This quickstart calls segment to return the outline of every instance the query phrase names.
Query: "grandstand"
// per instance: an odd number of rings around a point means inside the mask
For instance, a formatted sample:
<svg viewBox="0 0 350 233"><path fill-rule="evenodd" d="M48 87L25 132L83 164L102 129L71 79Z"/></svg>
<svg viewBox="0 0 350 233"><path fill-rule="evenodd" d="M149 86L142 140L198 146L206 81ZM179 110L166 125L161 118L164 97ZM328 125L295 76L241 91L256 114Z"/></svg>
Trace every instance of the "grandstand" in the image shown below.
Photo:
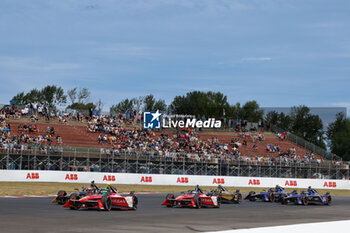
<svg viewBox="0 0 350 233"><path fill-rule="evenodd" d="M348 166L340 161L330 161L319 155L275 133L259 131L209 130L200 131L179 129L175 130L142 130L139 123L105 118L96 117L90 121L84 118L78 119L74 117L67 121L53 117L48 121L40 116L37 122L29 117L15 118L8 118L2 122L2 128L10 127L10 131L1 133L11 138L16 138L17 145L11 147L9 141L1 140L0 149L1 154L0 163L1 168L16 169L72 170L122 172L180 174L248 176L254 175L259 176L292 177L316 178L323 177L341 178L349 178L349 171Z"/></svg>
<svg viewBox="0 0 350 233"><path fill-rule="evenodd" d="M283 152L287 153L292 147L296 148L297 154L301 156L311 152L302 147L295 144L287 140L280 140L273 132L263 132L264 140L258 140L258 133L249 133L249 137L247 134L238 132L198 132L198 137L203 141L207 141L212 139L217 140L219 145L232 145L227 147L231 153L233 141L240 144L239 149L240 155L251 156L255 155L271 157L275 157L279 156L279 152L283 153ZM44 136L48 134L47 127L54 128L54 133L51 145L58 145L74 147L85 147L112 148L112 143L104 143L102 144L98 142L98 136L100 133L94 133L87 131L86 124L80 123L60 124L56 121L52 121L52 123L42 122L32 123L22 119L20 122L13 120L9 122L11 126L11 134L18 136L26 132L18 126L29 125L36 125L39 131L35 132L28 132L28 135L32 137ZM174 131L169 130L165 131L156 131L154 137L167 133L169 137L173 137L177 133ZM266 148L268 145L279 146L280 150L279 151L267 151ZM62 139L62 144L58 143L55 139L59 135ZM135 129L136 127L127 126L129 130ZM323 159L319 156L315 155L316 158ZM43 142L44 145L48 144L47 142ZM245 146L243 141L247 142ZM107 135L105 132L103 135Z"/></svg>

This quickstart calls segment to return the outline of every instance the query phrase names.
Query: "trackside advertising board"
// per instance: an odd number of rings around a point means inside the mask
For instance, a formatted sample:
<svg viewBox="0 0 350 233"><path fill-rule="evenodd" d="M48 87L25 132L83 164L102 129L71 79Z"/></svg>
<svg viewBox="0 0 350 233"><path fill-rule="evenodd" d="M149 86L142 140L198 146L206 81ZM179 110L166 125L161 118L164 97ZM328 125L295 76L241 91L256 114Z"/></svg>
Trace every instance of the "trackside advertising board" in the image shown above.
<svg viewBox="0 0 350 233"><path fill-rule="evenodd" d="M229 187L260 187L265 188L277 185L288 188L307 188L309 185L316 189L331 189L350 190L350 180L303 179L283 178L249 177L210 176L184 175L141 174L121 173L78 172L58 171L28 170L0 170L0 182L51 182L74 183L88 183L93 180L97 183L126 184L160 185L166 185L193 186L197 185L206 186L215 186L219 184Z"/></svg>

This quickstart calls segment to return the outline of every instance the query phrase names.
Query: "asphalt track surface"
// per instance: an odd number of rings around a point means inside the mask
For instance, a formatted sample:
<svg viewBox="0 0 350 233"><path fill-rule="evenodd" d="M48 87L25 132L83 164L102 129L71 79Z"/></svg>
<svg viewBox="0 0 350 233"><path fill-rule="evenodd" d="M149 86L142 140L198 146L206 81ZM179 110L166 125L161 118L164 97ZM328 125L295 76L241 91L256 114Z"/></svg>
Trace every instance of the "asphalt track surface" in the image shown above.
<svg viewBox="0 0 350 233"><path fill-rule="evenodd" d="M48 232L62 232L66 233L77 232L92 233L111 232L160 232L164 233L179 232L198 232L213 231L294 224L341 220L350 220L350 196L336 196L331 206L314 205L304 206L291 205L284 206L279 203L265 203L258 201L254 202L244 201L240 204L222 204L221 208L203 208L199 209L183 208L167 208L160 205L167 194L139 194L139 207L136 211L114 210L110 212L91 210L75 210L65 209L59 205L50 203L52 198L0 198L0 232L31 232L35 233Z"/></svg>

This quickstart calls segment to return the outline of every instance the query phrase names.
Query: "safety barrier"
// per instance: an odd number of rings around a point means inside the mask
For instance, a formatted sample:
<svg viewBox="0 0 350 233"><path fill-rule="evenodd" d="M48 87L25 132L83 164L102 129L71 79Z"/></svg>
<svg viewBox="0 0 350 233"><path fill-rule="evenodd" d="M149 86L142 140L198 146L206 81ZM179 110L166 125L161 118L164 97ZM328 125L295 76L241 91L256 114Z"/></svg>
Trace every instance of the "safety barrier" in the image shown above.
<svg viewBox="0 0 350 233"><path fill-rule="evenodd" d="M88 183L93 180L97 183L126 184L159 185L183 185L192 186L196 185L205 186L215 186L219 184L230 187L263 187L261 188L273 187L278 184L283 187L290 188L306 188L310 186L317 189L331 189L350 190L350 180L315 179L274 178L258 177L243 177L221 176L209 176L187 175L171 175L149 174L110 173L88 172L51 171L37 170L0 170L0 182L47 182L82 183Z"/></svg>

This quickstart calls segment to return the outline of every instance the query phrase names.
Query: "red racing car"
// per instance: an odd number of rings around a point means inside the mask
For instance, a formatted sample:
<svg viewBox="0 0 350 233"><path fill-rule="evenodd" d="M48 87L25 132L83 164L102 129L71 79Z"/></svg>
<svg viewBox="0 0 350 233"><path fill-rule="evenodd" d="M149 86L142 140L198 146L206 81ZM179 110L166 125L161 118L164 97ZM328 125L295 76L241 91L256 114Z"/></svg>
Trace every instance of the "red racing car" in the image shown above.
<svg viewBox="0 0 350 233"><path fill-rule="evenodd" d="M208 207L213 207L220 208L221 204L218 195L214 195L210 196L206 195L199 187L198 185L197 185L195 190L189 190L188 193L180 195L181 196L176 197L172 194L167 194L166 199L162 204L168 207L191 207L195 208Z"/></svg>
<svg viewBox="0 0 350 233"><path fill-rule="evenodd" d="M92 209L105 210L109 211L113 208L118 209L133 210L137 210L138 200L132 191L127 195L122 195L118 193L117 189L109 185L108 185L106 189L102 189L98 187L94 187L97 191L96 193L77 199L73 197L67 201L64 207L68 207L75 210L83 208L88 209Z"/></svg>

